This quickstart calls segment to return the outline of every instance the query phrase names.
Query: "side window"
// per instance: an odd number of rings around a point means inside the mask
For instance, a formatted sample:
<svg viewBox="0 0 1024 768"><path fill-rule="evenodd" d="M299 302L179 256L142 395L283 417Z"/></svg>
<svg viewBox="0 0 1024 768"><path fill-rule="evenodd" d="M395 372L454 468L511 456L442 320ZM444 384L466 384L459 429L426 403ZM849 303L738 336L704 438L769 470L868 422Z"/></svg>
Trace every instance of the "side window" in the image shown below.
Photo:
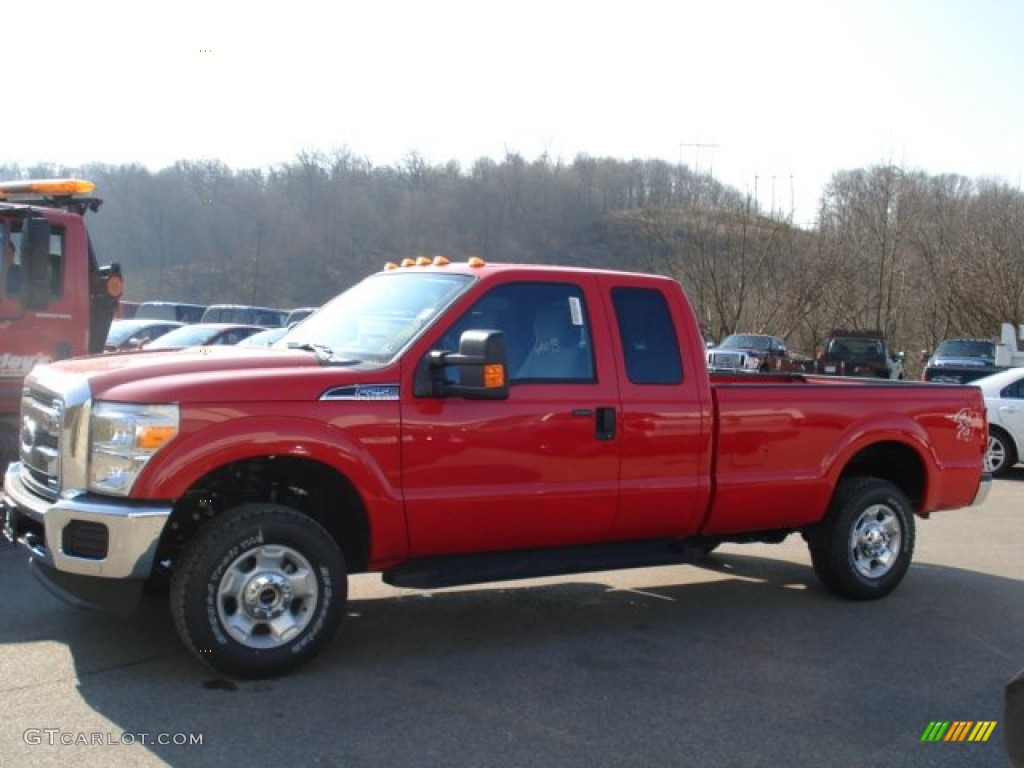
<svg viewBox="0 0 1024 768"><path fill-rule="evenodd" d="M49 259L50 263L50 295L55 298L63 297L65 257L65 240L63 227L54 226L51 231Z"/></svg>
<svg viewBox="0 0 1024 768"><path fill-rule="evenodd" d="M3 264L1 273L4 294L14 297L21 295L23 282L27 279L27 272L22 257L20 231L4 231L2 239L3 255ZM58 299L63 296L64 272L64 228L53 225L51 232L47 270L50 296Z"/></svg>
<svg viewBox="0 0 1024 768"><path fill-rule="evenodd" d="M219 343L226 345L235 345L252 334L253 332L247 329L236 329L228 332Z"/></svg>
<svg viewBox="0 0 1024 768"><path fill-rule="evenodd" d="M505 333L509 362L510 382L586 382L595 380L590 328L582 291L575 285L563 283L511 283L493 289L475 303L449 330L442 339L442 348L456 350L461 334L467 330L499 330Z"/></svg>
<svg viewBox="0 0 1024 768"><path fill-rule="evenodd" d="M612 300L623 350L627 377L633 384L654 384L669 385L682 383L683 370L678 340L668 306L662 293L652 289L618 287L612 290Z"/></svg>
<svg viewBox="0 0 1024 768"><path fill-rule="evenodd" d="M0 228L0 247L2 247L2 268L0 268L0 276L2 280L3 292L8 296L15 297L20 295L24 275L21 263L19 243L20 235L10 231L5 228Z"/></svg>
<svg viewBox="0 0 1024 768"><path fill-rule="evenodd" d="M1000 393L1003 398L1012 399L1019 399L1024 398L1024 380L1019 380L1004 388Z"/></svg>

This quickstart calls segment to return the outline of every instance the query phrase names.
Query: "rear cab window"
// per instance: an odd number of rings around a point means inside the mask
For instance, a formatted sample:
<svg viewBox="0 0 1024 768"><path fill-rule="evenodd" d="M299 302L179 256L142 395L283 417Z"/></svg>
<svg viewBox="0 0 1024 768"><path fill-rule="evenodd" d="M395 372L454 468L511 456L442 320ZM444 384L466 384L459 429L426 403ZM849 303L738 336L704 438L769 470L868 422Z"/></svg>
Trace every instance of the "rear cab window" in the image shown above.
<svg viewBox="0 0 1024 768"><path fill-rule="evenodd" d="M673 385L683 383L683 368L678 337L665 296L658 290L636 287L614 287L611 293L618 333L623 351L625 373L631 383L642 385Z"/></svg>

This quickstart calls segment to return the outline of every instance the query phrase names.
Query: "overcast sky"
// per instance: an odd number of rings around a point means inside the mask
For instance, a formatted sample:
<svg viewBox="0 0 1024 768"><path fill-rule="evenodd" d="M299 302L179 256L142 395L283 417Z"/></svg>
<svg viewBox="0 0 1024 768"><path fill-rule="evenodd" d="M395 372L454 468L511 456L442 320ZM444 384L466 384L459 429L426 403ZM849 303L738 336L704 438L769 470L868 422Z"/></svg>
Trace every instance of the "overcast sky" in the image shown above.
<svg viewBox="0 0 1024 768"><path fill-rule="evenodd" d="M7 101L0 133L0 160L19 163L52 162L70 169L85 162L140 163L156 171L178 160L219 159L236 170L292 161L299 152L346 149L379 165L393 165L414 151L434 165L456 159L467 168L479 157L501 158L508 152L571 162L576 155L683 162L757 197L762 206L786 211L795 203L797 221L810 221L823 186L836 171L888 163L925 172L997 177L1017 187L1024 182L1024 6L1021 0L644 0L516 0L371 0L213 0L152 3L135 0L46 0L19 23L6 23L2 50Z"/></svg>

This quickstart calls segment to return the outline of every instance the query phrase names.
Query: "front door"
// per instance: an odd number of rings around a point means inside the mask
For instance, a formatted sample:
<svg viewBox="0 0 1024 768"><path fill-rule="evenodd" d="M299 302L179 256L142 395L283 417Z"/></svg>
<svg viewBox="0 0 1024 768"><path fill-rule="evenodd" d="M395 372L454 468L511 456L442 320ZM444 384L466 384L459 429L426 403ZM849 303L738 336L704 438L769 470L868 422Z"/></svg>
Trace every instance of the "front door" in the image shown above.
<svg viewBox="0 0 1024 768"><path fill-rule="evenodd" d="M597 306L596 282L590 275L573 282L509 282L492 288L456 321L437 331L432 347L456 350L460 334L467 329L495 329L505 332L509 353L510 396L504 401L475 401L458 398L410 399L403 403L403 479L412 556L553 546L607 540L618 508L620 441L615 427L619 409L617 384L604 326L591 324L592 308Z"/></svg>

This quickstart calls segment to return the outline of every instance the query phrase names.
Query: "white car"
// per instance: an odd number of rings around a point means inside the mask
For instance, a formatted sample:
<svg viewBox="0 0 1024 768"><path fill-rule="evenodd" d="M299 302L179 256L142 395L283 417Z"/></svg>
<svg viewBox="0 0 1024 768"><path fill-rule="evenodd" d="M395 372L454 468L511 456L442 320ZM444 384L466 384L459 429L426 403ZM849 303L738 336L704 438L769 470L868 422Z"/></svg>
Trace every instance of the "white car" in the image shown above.
<svg viewBox="0 0 1024 768"><path fill-rule="evenodd" d="M989 424L989 444L986 459L986 469L996 477L1003 476L1024 457L1024 368L1011 368L970 382L983 390Z"/></svg>

